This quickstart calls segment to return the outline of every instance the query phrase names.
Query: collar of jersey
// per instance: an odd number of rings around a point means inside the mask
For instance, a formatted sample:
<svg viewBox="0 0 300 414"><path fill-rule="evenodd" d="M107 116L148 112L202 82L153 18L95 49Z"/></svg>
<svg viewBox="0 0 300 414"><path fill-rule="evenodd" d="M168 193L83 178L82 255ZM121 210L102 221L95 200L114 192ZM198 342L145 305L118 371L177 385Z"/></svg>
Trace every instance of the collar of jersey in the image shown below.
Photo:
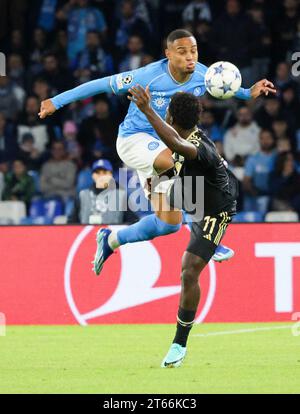
<svg viewBox="0 0 300 414"><path fill-rule="evenodd" d="M181 83L177 81L176 80L172 75L170 70L169 67L169 60L167 63L167 70L169 75L174 82L179 85L183 85L189 82L192 78L194 74L194 71L192 74L189 79L185 82Z"/></svg>

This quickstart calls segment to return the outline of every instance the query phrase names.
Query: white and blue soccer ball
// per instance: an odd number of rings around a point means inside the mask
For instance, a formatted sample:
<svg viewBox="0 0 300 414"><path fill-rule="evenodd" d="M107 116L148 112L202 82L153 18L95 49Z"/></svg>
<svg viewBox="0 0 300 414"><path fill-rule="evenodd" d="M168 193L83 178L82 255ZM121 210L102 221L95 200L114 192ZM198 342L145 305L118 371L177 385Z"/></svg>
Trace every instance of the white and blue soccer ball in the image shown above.
<svg viewBox="0 0 300 414"><path fill-rule="evenodd" d="M229 62L224 61L220 61L211 65L208 69L205 75L205 86L208 92L214 97L220 99L228 99L234 96L241 86L242 78L239 70L236 66Z"/></svg>

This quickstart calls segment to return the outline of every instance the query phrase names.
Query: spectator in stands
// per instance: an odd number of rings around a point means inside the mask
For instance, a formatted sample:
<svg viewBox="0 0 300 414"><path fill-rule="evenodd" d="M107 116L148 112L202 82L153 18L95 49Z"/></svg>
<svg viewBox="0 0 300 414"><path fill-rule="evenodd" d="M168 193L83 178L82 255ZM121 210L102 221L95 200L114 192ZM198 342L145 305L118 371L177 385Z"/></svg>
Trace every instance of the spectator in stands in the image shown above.
<svg viewBox="0 0 300 414"><path fill-rule="evenodd" d="M33 86L33 91L34 95L38 98L40 102L48 97L50 93L49 89L49 83L48 85L47 81L42 78L37 78L34 83Z"/></svg>
<svg viewBox="0 0 300 414"><path fill-rule="evenodd" d="M255 115L255 119L259 126L264 129L271 129L273 121L281 117L282 117L282 112L280 103L279 99L274 96L269 96L265 98L263 102L263 106L259 109Z"/></svg>
<svg viewBox="0 0 300 414"><path fill-rule="evenodd" d="M248 107L245 106L240 108L237 113L237 123L225 133L223 145L224 145L224 153L227 161L236 166L242 166L246 157L259 151L259 135L260 129L255 121L253 121L252 113Z"/></svg>
<svg viewBox="0 0 300 414"><path fill-rule="evenodd" d="M90 189L81 190L75 201L73 210L68 218L68 223L97 224L121 224L125 222L131 223L137 220L137 216L129 209L127 201L126 192L122 189L117 187L112 175L113 171L111 163L105 159L101 159L94 162L92 166L92 178L94 182Z"/></svg>
<svg viewBox="0 0 300 414"><path fill-rule="evenodd" d="M81 166L81 155L82 151L80 146L77 140L77 137L78 129L75 123L75 122L69 120L64 123L63 130L63 135L64 137L66 150L68 154L68 158L73 161L78 165L76 166Z"/></svg>
<svg viewBox="0 0 300 414"><path fill-rule="evenodd" d="M5 118L4 114L0 112L0 157L9 160L13 160L16 155L17 142L16 137L15 126Z"/></svg>
<svg viewBox="0 0 300 414"><path fill-rule="evenodd" d="M68 70L62 69L60 66L56 56L52 53L47 53L43 58L43 71L39 72L36 78L43 78L49 85L51 89L51 94L54 95L61 92L74 86L74 78L72 73Z"/></svg>
<svg viewBox="0 0 300 414"><path fill-rule="evenodd" d="M213 63L215 58L214 54L212 50L211 40L211 36L212 24L205 20L201 20L196 23L194 28L187 24L186 23L185 28L193 33L197 41L198 46L198 50L201 51L201 63L205 64L205 65L209 66Z"/></svg>
<svg viewBox="0 0 300 414"><path fill-rule="evenodd" d="M122 72L134 70L142 66L144 55L144 45L142 40L140 36L134 35L129 37L127 48L127 52L125 56L121 62L119 68L119 72Z"/></svg>
<svg viewBox="0 0 300 414"><path fill-rule="evenodd" d="M205 20L209 22L212 20L212 16L210 7L209 3L205 0L193 0L188 4L184 10L182 15L182 19L184 23L190 23L195 27L197 23L197 22Z"/></svg>
<svg viewBox="0 0 300 414"><path fill-rule="evenodd" d="M271 44L272 42L270 29L267 26L265 20L263 7L257 4L253 4L249 11L249 13L253 22L255 41L255 47L252 54L253 58L252 63L252 75L254 80L261 79L267 76L270 63Z"/></svg>
<svg viewBox="0 0 300 414"><path fill-rule="evenodd" d="M279 211L290 210L297 211L300 215L300 174L296 170L295 159L292 152L286 152L279 155L275 166L275 170L271 178L271 189L273 197L272 204L272 210Z"/></svg>
<svg viewBox="0 0 300 414"><path fill-rule="evenodd" d="M243 185L244 191L244 211L259 211L264 214L267 211L268 207L270 192L270 177L274 167L276 156L274 149L274 138L272 132L267 130L262 130L260 133L260 151L253 155L250 155L246 161L245 168L245 173Z"/></svg>
<svg viewBox="0 0 300 414"><path fill-rule="evenodd" d="M292 50L293 41L297 32L297 26L299 18L299 4L298 0L284 0L283 5L284 9L277 21L275 34L276 34L275 42L276 44L276 48L273 53L277 56L277 61L281 61L287 59L287 52Z"/></svg>
<svg viewBox="0 0 300 414"><path fill-rule="evenodd" d="M77 54L83 51L86 45L86 36L87 32L92 31L96 31L102 34L102 36L106 36L105 35L107 28L105 19L103 13L97 8L91 6L89 0L77 0L72 4L76 3L76 7L73 7L67 16L68 42L68 56L71 63L75 59Z"/></svg>
<svg viewBox="0 0 300 414"><path fill-rule="evenodd" d="M69 66L69 64L67 52L68 39L66 30L61 29L61 30L56 31L56 35L53 50L53 52L57 58L60 64L60 67L66 70Z"/></svg>
<svg viewBox="0 0 300 414"><path fill-rule="evenodd" d="M28 207L35 190L34 180L27 172L26 166L22 160L14 160L12 167L12 172L7 173L5 176L5 185L3 193L3 200L23 201L26 205L28 209Z"/></svg>
<svg viewBox="0 0 300 414"><path fill-rule="evenodd" d="M35 141L33 135L29 133L24 133L21 139L17 156L18 159L22 160L27 167L29 171L32 170L39 170L42 164L45 160L46 154L44 153L41 154L35 146Z"/></svg>
<svg viewBox="0 0 300 414"><path fill-rule="evenodd" d="M22 108L25 95L25 91L19 87L13 84L12 80L7 76L0 76L0 112L4 114L8 119L13 120L15 119L18 113Z"/></svg>
<svg viewBox="0 0 300 414"><path fill-rule="evenodd" d="M40 1L40 7L38 19L38 26L47 32L51 32L54 30L55 26L55 16L57 8L59 7L62 2L62 0L44 0Z"/></svg>
<svg viewBox="0 0 300 414"><path fill-rule="evenodd" d="M276 74L274 82L276 88L280 95L281 95L284 89L288 87L294 88L296 92L298 89L298 84L292 78L291 73L291 69L290 65L286 62L281 62L277 65L276 70Z"/></svg>
<svg viewBox="0 0 300 414"><path fill-rule="evenodd" d="M105 51L101 44L101 39L99 33L95 31L92 31L87 34L86 48L83 51L79 53L75 65L76 70L75 75L81 84L88 81L94 79L100 78L112 74L114 69L113 64L112 56Z"/></svg>
<svg viewBox="0 0 300 414"><path fill-rule="evenodd" d="M25 70L23 62L22 56L17 54L11 54L8 59L8 75L13 83L23 89L25 84Z"/></svg>
<svg viewBox="0 0 300 414"><path fill-rule="evenodd" d="M66 200L70 197L74 196L75 192L76 167L74 163L68 159L68 155L66 152L64 142L60 141L54 141L51 147L51 158L42 166L40 182L41 191L45 197L54 197L58 196L65 200Z"/></svg>
<svg viewBox="0 0 300 414"><path fill-rule="evenodd" d="M244 14L241 9L241 5L239 0L226 0L226 12L218 19L214 22L212 30L212 39L211 41L217 60L224 60L232 62L238 66L242 75L243 83L246 87L250 87L254 82L251 68L253 53L255 46L255 38L254 33L255 29L254 24L249 17Z"/></svg>
<svg viewBox="0 0 300 414"><path fill-rule="evenodd" d="M35 76L35 75L43 70L43 54L44 56L46 49L47 51L47 37L45 32L40 28L36 28L34 31L33 36L33 44L31 45L31 49L29 57L29 72L31 76Z"/></svg>
<svg viewBox="0 0 300 414"><path fill-rule="evenodd" d="M81 127L78 139L81 145L85 150L84 159L89 161L104 157L113 160L117 159L115 144L117 135L118 121L113 113L111 112L108 100L103 96L96 98L95 107L95 114L83 121Z"/></svg>
<svg viewBox="0 0 300 414"><path fill-rule="evenodd" d="M26 100L25 109L24 113L20 116L19 120L18 131L18 140L19 144L21 143L23 134L26 133L30 133L33 135L35 148L41 153L45 151L46 147L50 140L49 131L47 127L45 122L41 121L38 116L39 108L39 103L38 99L34 96L29 96Z"/></svg>
<svg viewBox="0 0 300 414"><path fill-rule="evenodd" d="M283 137L285 138L280 138L277 140L276 141L276 150L278 154L284 153L287 152L291 152L292 150L292 145L290 139L287 137Z"/></svg>
<svg viewBox="0 0 300 414"><path fill-rule="evenodd" d="M292 85L288 85L282 89L281 102L282 111L282 115L286 120L288 124L290 129L294 132L300 124L299 115L299 93L296 94L296 89Z"/></svg>
<svg viewBox="0 0 300 414"><path fill-rule="evenodd" d="M128 43L129 37L133 35L137 35L141 37L145 44L149 44L150 38L150 33L149 29L142 19L139 18L136 12L135 4L133 0L123 0L121 7L121 14L120 19L116 26L118 28L116 32L115 39L115 43L121 52L125 51Z"/></svg>
<svg viewBox="0 0 300 414"><path fill-rule="evenodd" d="M217 124L213 112L207 110L202 112L201 117L201 122L200 126L203 130L209 137L211 139L214 141L217 147L220 154L223 154L223 140L224 132L221 127Z"/></svg>

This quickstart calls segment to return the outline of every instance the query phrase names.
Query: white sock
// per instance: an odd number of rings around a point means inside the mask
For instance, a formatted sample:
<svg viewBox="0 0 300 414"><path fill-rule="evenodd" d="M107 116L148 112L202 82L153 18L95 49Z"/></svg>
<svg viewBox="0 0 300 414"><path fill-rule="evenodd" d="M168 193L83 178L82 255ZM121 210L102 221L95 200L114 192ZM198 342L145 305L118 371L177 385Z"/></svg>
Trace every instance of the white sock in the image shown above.
<svg viewBox="0 0 300 414"><path fill-rule="evenodd" d="M120 244L117 238L117 233L116 233L112 231L109 236L108 239L108 244L111 249L114 250L120 246Z"/></svg>

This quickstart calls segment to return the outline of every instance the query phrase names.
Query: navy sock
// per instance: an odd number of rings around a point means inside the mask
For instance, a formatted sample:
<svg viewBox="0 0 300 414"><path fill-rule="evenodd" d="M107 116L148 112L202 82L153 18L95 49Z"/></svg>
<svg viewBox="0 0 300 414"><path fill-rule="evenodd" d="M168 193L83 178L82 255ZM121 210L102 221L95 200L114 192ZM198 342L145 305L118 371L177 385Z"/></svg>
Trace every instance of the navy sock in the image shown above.
<svg viewBox="0 0 300 414"><path fill-rule="evenodd" d="M192 311L186 310L180 307L179 308L177 318L177 326L175 338L174 337L173 343L175 343L179 344L184 347L186 347L188 336L193 325L196 313L196 311Z"/></svg>

